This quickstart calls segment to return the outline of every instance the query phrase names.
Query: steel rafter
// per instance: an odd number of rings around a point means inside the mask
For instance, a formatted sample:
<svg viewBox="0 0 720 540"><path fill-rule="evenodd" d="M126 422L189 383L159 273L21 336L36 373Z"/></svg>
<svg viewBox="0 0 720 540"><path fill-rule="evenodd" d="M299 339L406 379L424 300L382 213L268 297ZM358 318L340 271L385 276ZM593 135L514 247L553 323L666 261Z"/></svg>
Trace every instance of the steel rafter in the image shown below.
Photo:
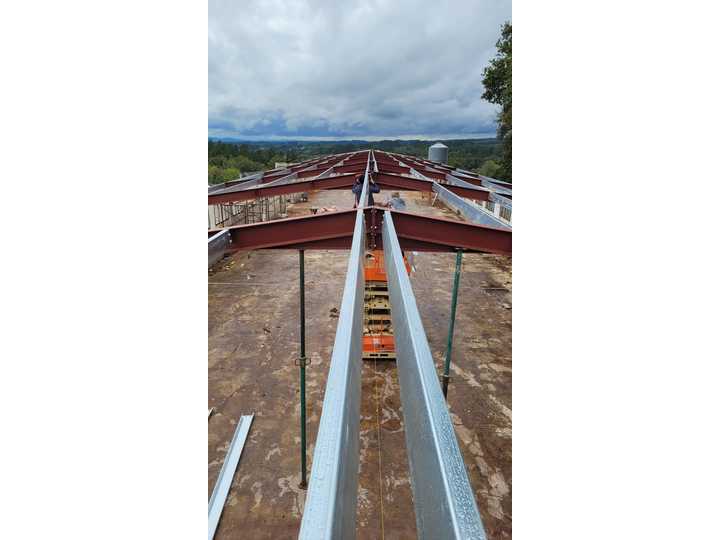
<svg viewBox="0 0 720 540"><path fill-rule="evenodd" d="M386 211L383 224L384 257L390 297L405 434L418 537L422 539L486 539L485 532L455 434L453 426L439 383L433 360L404 263L401 249L393 222L394 213Z"/></svg>
<svg viewBox="0 0 720 540"><path fill-rule="evenodd" d="M343 174L343 175L309 179L266 186L254 186L250 188L229 193L217 194L208 194L208 205L220 204L230 202L239 202L264 197L303 192L313 190L326 190L346 188L352 185L355 174Z"/></svg>
<svg viewBox="0 0 720 540"><path fill-rule="evenodd" d="M339 240L343 242L335 242L336 249L350 249L356 213L353 209L335 212L269 221L246 225L232 226L225 229L229 232L232 242L230 249L235 250L245 250L270 248L281 249L297 249L318 241Z"/></svg>
<svg viewBox="0 0 720 540"><path fill-rule="evenodd" d="M453 251L459 247L469 252L478 252L508 255L512 255L512 230L504 228L499 228L440 218L433 218L403 211L391 210L394 221L394 226L404 249L409 249L410 241L414 241L420 244L416 250L421 251Z"/></svg>
<svg viewBox="0 0 720 540"><path fill-rule="evenodd" d="M433 192L433 181L387 173L383 172L380 166L381 171L375 175L374 179L380 186L402 190ZM491 192L483 188L479 188L450 185L444 186L457 195L476 200L484 201L488 200Z"/></svg>

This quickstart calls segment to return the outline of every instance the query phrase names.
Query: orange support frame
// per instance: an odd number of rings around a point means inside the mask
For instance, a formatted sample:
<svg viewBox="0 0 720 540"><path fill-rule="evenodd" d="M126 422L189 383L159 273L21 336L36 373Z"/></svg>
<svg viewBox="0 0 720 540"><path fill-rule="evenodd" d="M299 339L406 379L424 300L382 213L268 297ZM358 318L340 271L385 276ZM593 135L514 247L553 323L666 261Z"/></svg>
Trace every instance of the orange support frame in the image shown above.
<svg viewBox="0 0 720 540"><path fill-rule="evenodd" d="M385 272L384 257L383 250L373 250L366 253L365 266L365 281L374 281L387 282L387 277ZM405 256L402 257L408 274L410 274L410 266Z"/></svg>

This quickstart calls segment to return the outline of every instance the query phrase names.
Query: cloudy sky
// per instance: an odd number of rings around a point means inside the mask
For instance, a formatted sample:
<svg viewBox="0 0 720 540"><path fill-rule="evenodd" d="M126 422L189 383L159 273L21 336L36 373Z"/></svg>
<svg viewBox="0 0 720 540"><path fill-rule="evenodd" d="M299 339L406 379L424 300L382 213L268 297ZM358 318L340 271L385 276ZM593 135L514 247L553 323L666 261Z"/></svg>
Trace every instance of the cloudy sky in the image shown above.
<svg viewBox="0 0 720 540"><path fill-rule="evenodd" d="M405 137L440 138L494 136L497 108L482 100L482 71L493 55L502 23L512 17L510 0L421 1L417 0L209 0L209 97L208 122L209 136L262 140L315 138L362 139Z"/></svg>

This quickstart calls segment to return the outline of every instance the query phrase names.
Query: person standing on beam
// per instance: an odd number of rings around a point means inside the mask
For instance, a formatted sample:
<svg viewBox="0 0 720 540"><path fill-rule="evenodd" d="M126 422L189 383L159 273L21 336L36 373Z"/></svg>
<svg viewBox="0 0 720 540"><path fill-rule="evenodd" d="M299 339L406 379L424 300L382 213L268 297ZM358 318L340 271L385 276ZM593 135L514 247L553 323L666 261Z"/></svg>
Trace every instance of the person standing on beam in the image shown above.
<svg viewBox="0 0 720 540"><path fill-rule="evenodd" d="M360 174L356 175L351 191L355 194L355 203L353 208L356 208L360 202L360 198L362 191L364 174ZM380 187L375 182L370 172L369 174L369 184L368 205L373 207L374 203L373 193L380 193Z"/></svg>

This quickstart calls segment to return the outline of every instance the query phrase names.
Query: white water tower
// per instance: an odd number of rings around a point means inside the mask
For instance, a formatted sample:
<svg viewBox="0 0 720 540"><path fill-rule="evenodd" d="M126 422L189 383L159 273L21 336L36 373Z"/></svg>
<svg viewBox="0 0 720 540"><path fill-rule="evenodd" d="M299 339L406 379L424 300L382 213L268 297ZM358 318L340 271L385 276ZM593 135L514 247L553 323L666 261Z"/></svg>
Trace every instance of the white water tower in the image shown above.
<svg viewBox="0 0 720 540"><path fill-rule="evenodd" d="M429 147L428 154L428 159L439 163L448 164L448 147L440 142L438 142Z"/></svg>

